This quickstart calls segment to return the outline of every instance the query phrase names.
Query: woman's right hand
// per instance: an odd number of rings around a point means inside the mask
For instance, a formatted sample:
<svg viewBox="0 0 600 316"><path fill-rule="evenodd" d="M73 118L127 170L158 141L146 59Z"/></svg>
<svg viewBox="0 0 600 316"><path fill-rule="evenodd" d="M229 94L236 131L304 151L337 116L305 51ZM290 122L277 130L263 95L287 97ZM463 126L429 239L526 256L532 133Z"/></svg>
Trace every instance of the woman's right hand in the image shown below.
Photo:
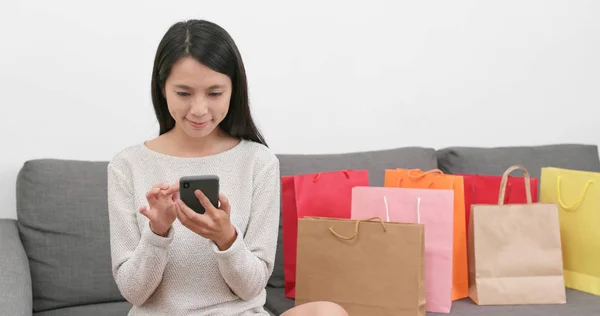
<svg viewBox="0 0 600 316"><path fill-rule="evenodd" d="M177 216L177 203L175 202L178 198L179 190L179 182L172 186L167 183L157 184L152 187L146 194L148 204L139 208L140 213L148 218L150 222L150 229L156 234L162 236L166 236L172 224L175 220Z"/></svg>

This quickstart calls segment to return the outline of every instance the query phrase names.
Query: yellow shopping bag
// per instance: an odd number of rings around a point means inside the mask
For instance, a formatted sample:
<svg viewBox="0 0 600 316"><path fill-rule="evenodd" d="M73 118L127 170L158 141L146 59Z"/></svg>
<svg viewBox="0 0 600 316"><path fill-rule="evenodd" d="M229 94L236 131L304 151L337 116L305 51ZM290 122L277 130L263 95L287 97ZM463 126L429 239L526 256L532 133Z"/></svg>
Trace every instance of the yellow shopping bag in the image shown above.
<svg viewBox="0 0 600 316"><path fill-rule="evenodd" d="M547 167L541 169L540 202L557 204L559 211L559 215L563 253L564 276L566 287L600 296L600 173Z"/></svg>

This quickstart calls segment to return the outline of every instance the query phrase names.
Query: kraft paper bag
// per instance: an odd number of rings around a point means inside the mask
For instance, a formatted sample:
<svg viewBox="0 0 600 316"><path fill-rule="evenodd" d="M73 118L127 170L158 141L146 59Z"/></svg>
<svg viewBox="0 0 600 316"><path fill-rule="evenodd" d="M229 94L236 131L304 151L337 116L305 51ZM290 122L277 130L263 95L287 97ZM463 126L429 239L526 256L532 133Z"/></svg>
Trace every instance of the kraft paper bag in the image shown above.
<svg viewBox="0 0 600 316"><path fill-rule="evenodd" d="M351 219L359 219L373 217L383 218L387 222L424 223L425 231L425 267L426 311L440 313L449 313L452 305L452 270L454 190L440 190L373 187L354 187L352 193L352 200Z"/></svg>
<svg viewBox="0 0 600 316"><path fill-rule="evenodd" d="M558 208L555 204L532 203L529 174L524 167L518 165L508 168L503 176L497 205L472 204L469 233L469 247L470 297L477 305L563 304L567 302L564 280ZM506 186L508 175L518 169L523 170L527 204L504 204Z"/></svg>
<svg viewBox="0 0 600 316"><path fill-rule="evenodd" d="M306 217L299 220L298 229L296 288L296 305L317 301L328 301L340 304L351 316L425 316L424 245L424 226L420 224L386 223L380 218L356 220Z"/></svg>
<svg viewBox="0 0 600 316"><path fill-rule="evenodd" d="M441 170L436 169L425 171L418 169L385 169L385 187L414 188L454 190L454 225L453 248L453 278L452 299L456 300L468 297L469 278L468 274L467 257L467 234L465 218L465 205L464 182L462 176L450 175L444 174Z"/></svg>
<svg viewBox="0 0 600 316"><path fill-rule="evenodd" d="M563 249L564 273L566 287L596 295L600 295L600 173L556 168L541 168L541 187L540 202L555 203L558 207Z"/></svg>

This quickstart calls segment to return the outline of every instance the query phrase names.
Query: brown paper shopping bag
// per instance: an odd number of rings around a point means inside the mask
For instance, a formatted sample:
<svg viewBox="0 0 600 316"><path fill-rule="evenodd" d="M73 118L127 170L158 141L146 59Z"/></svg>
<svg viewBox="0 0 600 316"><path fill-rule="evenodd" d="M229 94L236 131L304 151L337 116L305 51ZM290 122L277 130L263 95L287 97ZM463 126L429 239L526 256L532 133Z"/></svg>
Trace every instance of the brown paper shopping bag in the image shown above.
<svg viewBox="0 0 600 316"><path fill-rule="evenodd" d="M470 285L469 294L472 300L479 305L557 304L566 303L558 209L555 204L532 203L529 174L525 168L517 165L506 170L502 178L497 205L472 204L469 232L468 246ZM524 176L527 204L504 204L505 191L509 173L518 169L523 170Z"/></svg>
<svg viewBox="0 0 600 316"><path fill-rule="evenodd" d="M414 316L425 316L424 243L424 228L423 224L385 223L378 217L362 220L353 220L307 217L299 219L298 230L296 288L296 305L316 301L329 301L342 305L351 316L407 315Z"/></svg>

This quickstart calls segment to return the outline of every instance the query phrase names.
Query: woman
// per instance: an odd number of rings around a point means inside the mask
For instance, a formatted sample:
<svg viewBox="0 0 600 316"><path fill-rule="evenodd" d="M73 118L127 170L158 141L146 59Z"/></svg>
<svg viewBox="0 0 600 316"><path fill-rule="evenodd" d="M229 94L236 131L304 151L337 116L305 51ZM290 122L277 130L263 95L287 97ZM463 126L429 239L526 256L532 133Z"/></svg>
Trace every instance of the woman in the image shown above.
<svg viewBox="0 0 600 316"><path fill-rule="evenodd" d="M115 156L108 166L108 193L113 276L122 294L133 306L130 315L269 315L263 307L266 299L265 287L273 269L279 223L280 197L279 161L267 147L251 116L244 65L235 44L226 31L213 23L198 19L174 24L164 36L157 49L152 77L152 100L160 128L159 136L146 142L126 148ZM179 199L179 180L182 176L217 175L220 179L219 207L215 208L199 190L196 195L207 211L202 215L193 211ZM348 315L339 305L325 302L315 302L295 307L282 315Z"/></svg>

